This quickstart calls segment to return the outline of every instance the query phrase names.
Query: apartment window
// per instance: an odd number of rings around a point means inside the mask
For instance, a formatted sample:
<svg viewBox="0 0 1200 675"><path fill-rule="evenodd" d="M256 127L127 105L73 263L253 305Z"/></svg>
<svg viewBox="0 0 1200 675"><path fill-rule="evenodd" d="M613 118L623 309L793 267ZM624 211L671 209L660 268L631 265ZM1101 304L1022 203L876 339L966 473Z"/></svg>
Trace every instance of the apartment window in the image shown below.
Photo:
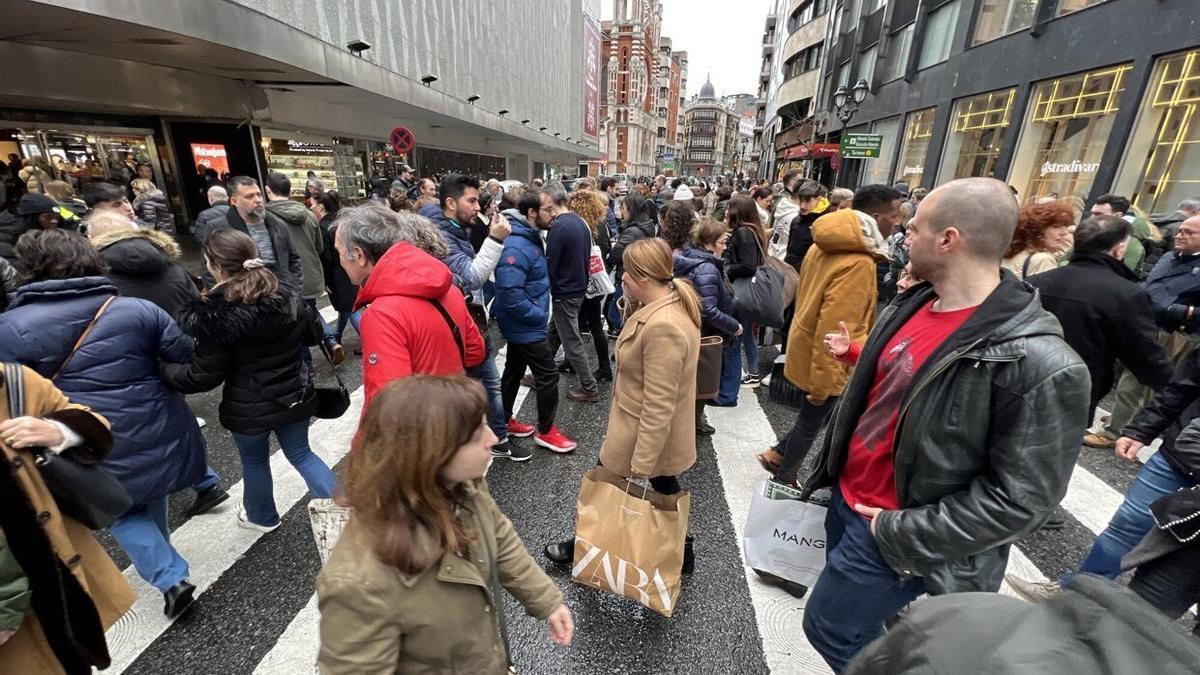
<svg viewBox="0 0 1200 675"><path fill-rule="evenodd" d="M823 44L818 43L809 48L805 52L805 71L810 71L819 68L821 64L821 58L823 50Z"/></svg>
<svg viewBox="0 0 1200 675"><path fill-rule="evenodd" d="M1062 16L1068 14L1099 4L1107 0L1060 0L1056 14L1058 16Z"/></svg>
<svg viewBox="0 0 1200 675"><path fill-rule="evenodd" d="M886 45L887 53L883 66L881 82L888 82L904 77L910 55L915 28L915 23L910 23L905 27L893 33L888 37Z"/></svg>
<svg viewBox="0 0 1200 675"><path fill-rule="evenodd" d="M850 61L846 61L846 62L838 66L835 82L839 86L849 86L850 66Z"/></svg>
<svg viewBox="0 0 1200 675"><path fill-rule="evenodd" d="M861 0L845 0L845 5L846 17L844 29L847 33L857 27L861 5Z"/></svg>
<svg viewBox="0 0 1200 675"><path fill-rule="evenodd" d="M1042 82L1036 85L1010 173L1010 182L1016 186L1024 199L1031 199L1052 193L1086 199L1089 194L1105 148L1109 140L1124 90L1125 78L1131 69L1128 64Z"/></svg>
<svg viewBox="0 0 1200 675"><path fill-rule="evenodd" d="M954 107L938 178L939 182L968 177L992 177L1008 131L1011 124L1015 89L1008 89L978 95L956 101Z"/></svg>
<svg viewBox="0 0 1200 675"><path fill-rule="evenodd" d="M971 45L975 45L1029 28L1032 24L1038 0L982 0Z"/></svg>
<svg viewBox="0 0 1200 675"><path fill-rule="evenodd" d="M1127 146L1124 163L1118 174L1116 185L1121 194L1128 194L1136 205L1149 212L1170 212L1180 201L1200 195L1200 120L1195 113L1200 106L1200 49L1159 59L1150 86L1142 102L1139 118Z"/></svg>
<svg viewBox="0 0 1200 675"><path fill-rule="evenodd" d="M868 0L867 6L868 14L870 14L883 8L887 6L888 0Z"/></svg>
<svg viewBox="0 0 1200 675"><path fill-rule="evenodd" d="M797 8L789 17L787 26L789 34L794 32L800 27L825 14L828 10L829 0L812 0Z"/></svg>
<svg viewBox="0 0 1200 675"><path fill-rule="evenodd" d="M873 83L874 70L878 54L878 46L874 46L866 51L861 53L859 57L859 63L857 71L859 78L864 79L869 83Z"/></svg>
<svg viewBox="0 0 1200 675"><path fill-rule="evenodd" d="M918 61L918 69L926 68L947 60L950 54L955 30L958 21L961 5L961 0L955 0L940 7L929 15Z"/></svg>

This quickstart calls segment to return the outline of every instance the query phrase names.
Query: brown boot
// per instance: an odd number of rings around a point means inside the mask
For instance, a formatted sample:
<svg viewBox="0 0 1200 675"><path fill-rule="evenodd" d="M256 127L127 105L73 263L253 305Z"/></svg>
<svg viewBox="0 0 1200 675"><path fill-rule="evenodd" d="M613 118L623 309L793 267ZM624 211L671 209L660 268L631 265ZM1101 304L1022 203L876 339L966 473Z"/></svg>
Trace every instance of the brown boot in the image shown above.
<svg viewBox="0 0 1200 675"><path fill-rule="evenodd" d="M764 452L756 455L756 457L763 469L775 476L780 471L783 458L773 447Z"/></svg>

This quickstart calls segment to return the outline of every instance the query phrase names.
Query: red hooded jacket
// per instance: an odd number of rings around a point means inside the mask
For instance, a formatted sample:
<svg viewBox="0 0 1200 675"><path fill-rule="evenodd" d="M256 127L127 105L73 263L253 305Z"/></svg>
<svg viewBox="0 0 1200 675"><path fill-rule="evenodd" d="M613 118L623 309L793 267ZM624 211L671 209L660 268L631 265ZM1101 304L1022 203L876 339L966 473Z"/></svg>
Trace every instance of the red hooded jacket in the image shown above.
<svg viewBox="0 0 1200 675"><path fill-rule="evenodd" d="M463 342L466 366L471 367L481 364L487 354L484 340L469 313L462 293L452 285L452 274L444 263L405 242L400 242L388 250L373 268L358 295L354 308L368 307L361 318L361 338L363 350L364 411L376 393L393 380L415 374L450 375L464 374L464 362L449 326L432 301L437 299L457 325Z"/></svg>

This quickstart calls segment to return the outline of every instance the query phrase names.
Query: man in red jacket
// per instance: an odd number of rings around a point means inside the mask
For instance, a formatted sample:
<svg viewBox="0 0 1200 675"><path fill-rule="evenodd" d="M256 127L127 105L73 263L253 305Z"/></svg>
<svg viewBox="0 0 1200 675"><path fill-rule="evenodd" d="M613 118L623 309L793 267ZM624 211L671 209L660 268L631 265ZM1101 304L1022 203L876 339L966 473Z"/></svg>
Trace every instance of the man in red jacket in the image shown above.
<svg viewBox="0 0 1200 675"><path fill-rule="evenodd" d="M469 313L462 293L452 285L451 270L439 259L448 250L436 227L427 219L414 213L395 213L377 203L342 209L336 221L335 246L342 266L352 282L360 287L355 309L366 308L361 320L365 396L364 411L375 394L392 380L415 374L456 375L481 364L487 352L482 337Z"/></svg>

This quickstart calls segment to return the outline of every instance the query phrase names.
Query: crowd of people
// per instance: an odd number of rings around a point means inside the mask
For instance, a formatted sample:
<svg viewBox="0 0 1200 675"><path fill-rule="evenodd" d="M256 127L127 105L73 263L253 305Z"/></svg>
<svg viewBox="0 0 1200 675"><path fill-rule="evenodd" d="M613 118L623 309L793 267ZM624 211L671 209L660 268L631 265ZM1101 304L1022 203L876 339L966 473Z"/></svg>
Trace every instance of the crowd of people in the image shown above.
<svg viewBox="0 0 1200 675"><path fill-rule="evenodd" d="M561 646L571 643L575 624L562 596L491 496L483 479L491 460L548 461L579 446L557 422L560 405L592 406L608 422L597 462L635 485L669 496L683 491L701 437L712 434L705 407L733 407L763 383L791 397L798 411L793 429L756 457L769 479L810 496L828 490L827 563L811 590L774 577L783 590L808 597L803 627L809 641L836 672L891 658L894 641L932 619L915 611L885 637L884 626L918 597L1000 589L1012 543L1039 528L1053 528L1082 444L1132 459L1158 437L1163 447L1145 462L1116 514L1077 570L1052 583L1008 580L1030 602L1069 603L1082 592L1111 593L1113 614L1146 617L1136 603L1147 602L1168 623L1200 599L1197 543L1167 529L1199 514L1200 413L1200 202L1189 200L1161 228L1119 195L1104 195L1090 209L1051 196L1020 204L1009 187L992 179L959 179L929 191L900 183L832 189L791 170L776 183L655 177L622 192L613 178L507 184L456 174L418 180L406 165L394 181L371 179L369 197L351 205L316 181L299 202L286 175L236 176L207 190L209 206L194 222L204 268L182 268L171 209L149 178L86 184L81 205L33 170L23 179L26 192L0 223L0 361L23 365L23 383L4 380L9 409L0 409L0 442L11 470L0 472L0 665L19 673L40 664L70 673L108 665L103 633L130 606L133 596L107 556L37 468L46 454L111 475L132 504L104 525L175 619L192 607L196 590L168 529L168 496L193 490L189 515L205 514L228 499L185 395L221 388L219 419L239 451L244 489L235 525L266 535L280 526L268 467L272 434L314 497L340 499L354 514L318 580L322 673L414 670L504 672L510 667L499 591L509 591ZM344 362L347 325L359 335L365 403L344 473L336 474L309 446L309 422L346 411L315 385L313 348L336 369ZM739 290L768 276L769 268L795 285L761 298ZM544 542L548 561L571 565L576 541ZM522 385L534 392L536 419L519 420L516 402ZM1112 579L1135 568L1130 590L1093 584L1082 572ZM779 368L762 370L760 348L779 345ZM1111 390L1116 404L1093 431L1092 414ZM685 540L682 574L696 571L695 540ZM338 315L329 326L315 309L324 295ZM721 358L699 358L709 343ZM783 322L762 321L773 306Z"/></svg>

